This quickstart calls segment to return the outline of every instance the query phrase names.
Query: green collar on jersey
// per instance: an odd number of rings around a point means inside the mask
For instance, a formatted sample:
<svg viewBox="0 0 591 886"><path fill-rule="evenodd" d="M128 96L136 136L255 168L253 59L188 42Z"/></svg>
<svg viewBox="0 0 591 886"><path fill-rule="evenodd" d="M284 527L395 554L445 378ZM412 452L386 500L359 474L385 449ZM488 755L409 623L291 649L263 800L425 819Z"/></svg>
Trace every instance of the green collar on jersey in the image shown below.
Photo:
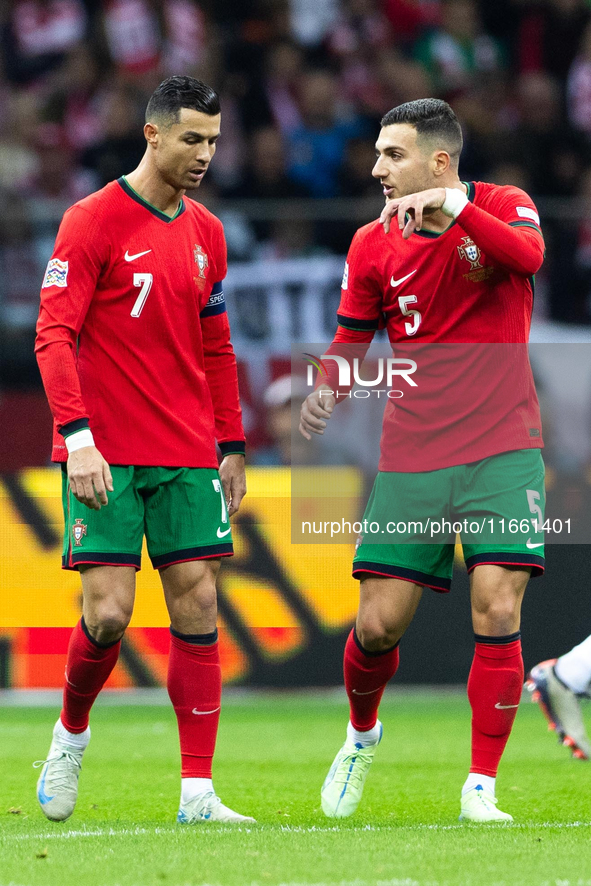
<svg viewBox="0 0 591 886"><path fill-rule="evenodd" d="M168 223L173 221L185 210L184 200L181 198L178 209L172 217L163 212L139 195L127 181L125 176L121 176L117 181L122 188L133 200L146 208L150 212L158 218Z"/></svg>
<svg viewBox="0 0 591 886"><path fill-rule="evenodd" d="M423 228L419 231L414 231L412 234L430 239L437 239L451 229L450 228L456 224L456 220L454 218L446 229L440 232L431 231ZM467 196L469 201L473 202L475 191L474 182L462 182L467 188Z"/></svg>

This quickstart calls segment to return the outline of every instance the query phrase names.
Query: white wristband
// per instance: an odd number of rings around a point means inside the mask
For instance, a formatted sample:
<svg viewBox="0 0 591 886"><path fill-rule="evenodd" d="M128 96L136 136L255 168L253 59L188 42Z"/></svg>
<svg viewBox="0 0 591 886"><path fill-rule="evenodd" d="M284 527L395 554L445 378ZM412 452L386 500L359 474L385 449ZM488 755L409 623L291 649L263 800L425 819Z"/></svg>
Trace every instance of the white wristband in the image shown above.
<svg viewBox="0 0 591 886"><path fill-rule="evenodd" d="M467 195L460 190L455 188L445 188L446 197L441 209L443 213L455 219L458 217L469 201Z"/></svg>
<svg viewBox="0 0 591 886"><path fill-rule="evenodd" d="M89 429L83 429L69 435L65 440L66 447L69 454L76 451L81 448L93 446L95 445L92 433Z"/></svg>

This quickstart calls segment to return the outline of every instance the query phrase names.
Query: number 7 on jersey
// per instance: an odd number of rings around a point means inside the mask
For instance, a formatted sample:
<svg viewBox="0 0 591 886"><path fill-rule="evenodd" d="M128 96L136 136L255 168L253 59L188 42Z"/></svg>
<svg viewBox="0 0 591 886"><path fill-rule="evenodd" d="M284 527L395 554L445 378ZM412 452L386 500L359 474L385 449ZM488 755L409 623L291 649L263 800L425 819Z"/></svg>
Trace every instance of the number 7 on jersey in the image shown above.
<svg viewBox="0 0 591 886"><path fill-rule="evenodd" d="M142 287L131 311L131 317L139 317L145 304L153 282L153 275L150 273L134 273L133 280L134 287Z"/></svg>

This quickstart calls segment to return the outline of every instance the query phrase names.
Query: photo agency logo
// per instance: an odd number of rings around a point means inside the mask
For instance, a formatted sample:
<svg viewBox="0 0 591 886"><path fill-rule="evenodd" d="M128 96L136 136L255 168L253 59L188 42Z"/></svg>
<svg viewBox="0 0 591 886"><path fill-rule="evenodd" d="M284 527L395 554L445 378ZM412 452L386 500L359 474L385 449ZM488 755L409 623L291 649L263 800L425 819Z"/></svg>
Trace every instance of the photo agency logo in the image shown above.
<svg viewBox="0 0 591 886"><path fill-rule="evenodd" d="M375 377L362 379L360 369L364 361L356 357L350 357L340 354L322 354L320 358L308 353L301 354L307 363L306 385L311 389L321 384L328 384L328 389L320 393L331 394L336 398L346 397L360 399L366 399L373 395L379 397L384 396L390 399L401 399L404 395L404 390L398 389L402 382L411 387L418 387L417 383L411 376L418 370L417 362L409 358L381 357L374 361L369 361L365 371L370 370ZM327 361L333 361L330 365Z"/></svg>

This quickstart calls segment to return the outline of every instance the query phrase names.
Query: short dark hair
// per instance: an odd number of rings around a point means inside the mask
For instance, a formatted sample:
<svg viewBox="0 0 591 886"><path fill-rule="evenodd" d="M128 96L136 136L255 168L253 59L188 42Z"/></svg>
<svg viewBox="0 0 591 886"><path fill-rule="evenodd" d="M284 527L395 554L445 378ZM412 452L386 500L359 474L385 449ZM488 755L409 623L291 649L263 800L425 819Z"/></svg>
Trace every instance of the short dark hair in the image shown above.
<svg viewBox="0 0 591 886"><path fill-rule="evenodd" d="M179 122L181 108L187 108L199 111L208 115L214 116L220 113L220 103L218 94L211 87L199 80L188 76L172 76L163 81L153 93L147 105L145 117L146 122L156 119L165 120L171 124Z"/></svg>
<svg viewBox="0 0 591 886"><path fill-rule="evenodd" d="M426 98L404 103L394 108L384 115L381 121L382 128L393 124L409 124L415 127L419 138L425 138L443 144L453 160L458 163L463 144L462 131L456 115L448 103L442 100L433 98Z"/></svg>

